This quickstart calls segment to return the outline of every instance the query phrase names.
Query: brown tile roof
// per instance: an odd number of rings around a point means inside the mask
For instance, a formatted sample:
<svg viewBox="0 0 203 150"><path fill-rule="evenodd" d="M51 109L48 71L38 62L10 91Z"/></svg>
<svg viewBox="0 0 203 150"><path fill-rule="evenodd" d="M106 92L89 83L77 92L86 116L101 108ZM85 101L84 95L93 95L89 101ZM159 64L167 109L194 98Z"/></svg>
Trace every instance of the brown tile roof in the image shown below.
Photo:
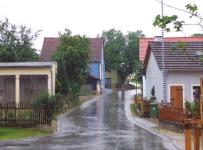
<svg viewBox="0 0 203 150"><path fill-rule="evenodd" d="M180 48L177 44L177 42L164 42L165 60L165 69L175 71L203 71L203 64L200 60L198 54L197 56L197 51L202 51L203 53L203 42L186 42L186 51L182 48ZM161 42L149 42L149 45L147 50L146 57L144 61L145 71L147 66L151 50L154 55L160 69L162 69L161 50Z"/></svg>
<svg viewBox="0 0 203 150"><path fill-rule="evenodd" d="M140 61L142 61L143 62L145 57L148 45L148 42L150 42L154 41L155 38L140 38L139 41L139 57ZM176 42L180 41L185 42L200 42L202 41L203 43L203 37L165 37L164 40L166 42Z"/></svg>
<svg viewBox="0 0 203 150"><path fill-rule="evenodd" d="M53 54L57 49L57 46L59 46L60 42L59 38L44 38L43 47L42 45L41 59L44 61L49 61L51 58ZM91 61L101 61L102 51L103 46L104 42L104 39L102 38L89 38L89 42L90 42L89 46L90 50L90 56L89 54L90 60Z"/></svg>

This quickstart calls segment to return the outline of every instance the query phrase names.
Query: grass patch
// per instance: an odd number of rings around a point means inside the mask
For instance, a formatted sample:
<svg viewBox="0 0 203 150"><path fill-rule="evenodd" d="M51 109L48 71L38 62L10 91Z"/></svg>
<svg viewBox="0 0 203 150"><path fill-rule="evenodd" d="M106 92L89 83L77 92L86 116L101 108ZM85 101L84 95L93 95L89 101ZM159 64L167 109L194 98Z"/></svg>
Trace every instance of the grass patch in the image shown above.
<svg viewBox="0 0 203 150"><path fill-rule="evenodd" d="M32 137L46 135L50 134L52 132L47 131L43 131L35 129L25 128L14 128L0 127L0 140L4 140L19 139L23 138Z"/></svg>

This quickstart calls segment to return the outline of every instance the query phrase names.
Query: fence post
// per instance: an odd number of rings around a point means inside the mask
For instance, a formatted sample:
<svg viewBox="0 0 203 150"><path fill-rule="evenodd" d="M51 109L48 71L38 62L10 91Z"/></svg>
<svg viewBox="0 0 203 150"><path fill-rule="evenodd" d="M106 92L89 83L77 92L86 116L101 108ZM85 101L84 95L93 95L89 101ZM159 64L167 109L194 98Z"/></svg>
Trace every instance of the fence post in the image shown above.
<svg viewBox="0 0 203 150"><path fill-rule="evenodd" d="M191 136L191 125L190 121L192 121L188 119L184 121L184 123L185 131L184 129L185 135L185 150L191 150L191 139L192 141Z"/></svg>
<svg viewBox="0 0 203 150"><path fill-rule="evenodd" d="M194 150L199 150L200 146L200 129L196 127L195 129L194 127Z"/></svg>
<svg viewBox="0 0 203 150"><path fill-rule="evenodd" d="M46 104L44 108L45 116L46 116L45 119L46 117L45 124L51 124L51 112L50 105L48 104Z"/></svg>

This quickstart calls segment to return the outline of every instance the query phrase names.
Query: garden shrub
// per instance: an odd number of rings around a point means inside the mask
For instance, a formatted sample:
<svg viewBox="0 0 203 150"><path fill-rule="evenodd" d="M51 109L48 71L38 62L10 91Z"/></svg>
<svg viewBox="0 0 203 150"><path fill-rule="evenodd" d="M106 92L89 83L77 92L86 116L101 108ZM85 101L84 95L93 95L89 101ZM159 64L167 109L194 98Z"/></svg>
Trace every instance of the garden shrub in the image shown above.
<svg viewBox="0 0 203 150"><path fill-rule="evenodd" d="M56 114L56 107L57 103L56 100L56 96L51 95L53 96L51 96L48 92L43 92L41 93L40 93L36 99L36 101L34 101L34 105L37 106L41 106L39 107L43 106L47 106L50 107L50 112L52 117L54 114L55 112Z"/></svg>
<svg viewBox="0 0 203 150"><path fill-rule="evenodd" d="M185 107L188 113L189 112L192 116L193 117L195 117L199 115L200 113L200 106L199 102L192 102L186 101L185 103Z"/></svg>

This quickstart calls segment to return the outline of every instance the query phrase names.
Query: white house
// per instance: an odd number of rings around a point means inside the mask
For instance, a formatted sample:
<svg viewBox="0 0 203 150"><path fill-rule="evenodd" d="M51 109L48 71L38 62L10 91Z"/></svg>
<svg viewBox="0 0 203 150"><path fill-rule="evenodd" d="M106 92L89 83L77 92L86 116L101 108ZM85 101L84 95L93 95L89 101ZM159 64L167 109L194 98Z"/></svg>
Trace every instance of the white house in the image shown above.
<svg viewBox="0 0 203 150"><path fill-rule="evenodd" d="M200 89L200 79L203 75L203 64L200 60L200 56L197 52L203 51L203 42L186 42L183 46L179 46L178 42L164 42L165 63L166 75L166 90L167 102L173 102L174 106L180 108L184 107L185 101L193 101L197 96ZM155 89L155 96L159 102L161 101L163 96L163 89L162 82L163 84L162 71L161 46L161 42L149 42L144 61L144 71L146 79L146 96L148 100L151 96L151 90L154 85Z"/></svg>

